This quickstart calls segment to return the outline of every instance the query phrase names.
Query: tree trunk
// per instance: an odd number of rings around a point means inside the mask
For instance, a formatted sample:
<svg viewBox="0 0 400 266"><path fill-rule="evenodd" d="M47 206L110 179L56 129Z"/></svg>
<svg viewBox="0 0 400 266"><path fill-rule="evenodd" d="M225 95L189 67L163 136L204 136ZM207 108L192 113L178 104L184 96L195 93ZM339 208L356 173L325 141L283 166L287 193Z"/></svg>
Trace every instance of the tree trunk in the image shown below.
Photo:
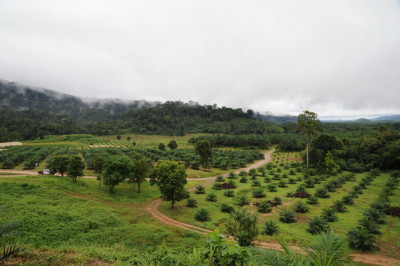
<svg viewBox="0 0 400 266"><path fill-rule="evenodd" d="M174 198L171 202L171 208L174 208L175 201Z"/></svg>
<svg viewBox="0 0 400 266"><path fill-rule="evenodd" d="M140 193L140 181L136 184L138 184L138 193Z"/></svg>
<svg viewBox="0 0 400 266"><path fill-rule="evenodd" d="M311 136L307 135L306 144L306 173L308 173L309 167L309 147L310 137Z"/></svg>

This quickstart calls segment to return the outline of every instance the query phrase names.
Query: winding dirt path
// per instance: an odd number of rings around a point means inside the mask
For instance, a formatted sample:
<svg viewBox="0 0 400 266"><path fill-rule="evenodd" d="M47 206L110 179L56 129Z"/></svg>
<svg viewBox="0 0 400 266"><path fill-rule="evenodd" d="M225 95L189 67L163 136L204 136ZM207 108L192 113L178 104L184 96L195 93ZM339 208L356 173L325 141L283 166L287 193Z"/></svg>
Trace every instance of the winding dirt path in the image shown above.
<svg viewBox="0 0 400 266"><path fill-rule="evenodd" d="M187 230L202 234L207 234L213 231L209 229L204 228L177 220L163 213L159 209L162 202L162 199L157 199L150 202L145 208L146 211L150 213L153 217L162 223L172 227L176 227ZM353 261L362 263L366 264L388 266L395 266L400 264L400 260L382 255L377 254L357 253L351 254ZM272 160L271 154L274 150L264 153L265 159L261 160L250 166L239 170L234 173L239 173L242 169L247 171L253 168L257 168L263 165ZM278 250L282 251L283 250L280 244L276 242L258 241L256 245L263 248ZM206 185L212 183L216 178L216 176L212 177L204 178L188 178L188 180L204 181L201 185ZM295 246L290 247L299 252L302 252L302 248ZM195 190L195 187L192 187L187 190L190 192ZM223 175L225 177L229 174L227 173Z"/></svg>

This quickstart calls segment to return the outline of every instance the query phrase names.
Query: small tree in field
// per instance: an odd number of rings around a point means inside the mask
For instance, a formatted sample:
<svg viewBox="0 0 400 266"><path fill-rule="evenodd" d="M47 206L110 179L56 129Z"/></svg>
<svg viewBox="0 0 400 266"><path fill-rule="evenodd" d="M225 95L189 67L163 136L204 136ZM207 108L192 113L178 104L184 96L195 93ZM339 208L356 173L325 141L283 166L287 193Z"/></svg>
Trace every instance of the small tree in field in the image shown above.
<svg viewBox="0 0 400 266"><path fill-rule="evenodd" d="M159 161L156 167L151 175L150 184L152 185L156 184L159 188L162 195L162 199L166 201L171 201L171 208L174 208L175 201L179 201L188 197L188 192L184 189L184 185L187 183L186 178L185 166L179 162L171 161Z"/></svg>
<svg viewBox="0 0 400 266"><path fill-rule="evenodd" d="M172 150L176 149L178 146L177 142L175 140L171 140L168 144L167 146Z"/></svg>
<svg viewBox="0 0 400 266"><path fill-rule="evenodd" d="M232 235L237 242L241 246L250 246L253 240L258 234L258 230L256 225L257 221L257 216L246 211L245 209L240 210L232 211L230 219L226 224L226 227L228 234Z"/></svg>
<svg viewBox="0 0 400 266"><path fill-rule="evenodd" d="M68 169L69 157L65 155L56 155L51 159L50 166L50 173L53 174L57 172L59 172L63 177L64 175L64 174L67 170Z"/></svg>
<svg viewBox="0 0 400 266"><path fill-rule="evenodd" d="M141 159L139 160L134 160L134 174L132 178L130 179L134 182L137 183L138 187L137 192L140 193L140 184L145 181L149 174L152 166L151 164Z"/></svg>
<svg viewBox="0 0 400 266"><path fill-rule="evenodd" d="M80 156L75 155L70 158L68 163L67 172L68 176L70 176L73 180L74 183L76 183L77 177L83 176L83 170L85 167L85 165Z"/></svg>
<svg viewBox="0 0 400 266"><path fill-rule="evenodd" d="M116 155L118 156L111 156L107 158L104 164L104 168L101 175L104 184L109 187L109 192L113 192L114 187L128 178L133 178L134 172L134 165L132 161L126 156Z"/></svg>
<svg viewBox="0 0 400 266"><path fill-rule="evenodd" d="M200 140L195 143L195 151L200 157L200 162L203 166L207 168L209 165L210 160L212 157L212 144L207 140Z"/></svg>
<svg viewBox="0 0 400 266"><path fill-rule="evenodd" d="M161 143L158 145L158 149L164 151L166 148L165 144Z"/></svg>

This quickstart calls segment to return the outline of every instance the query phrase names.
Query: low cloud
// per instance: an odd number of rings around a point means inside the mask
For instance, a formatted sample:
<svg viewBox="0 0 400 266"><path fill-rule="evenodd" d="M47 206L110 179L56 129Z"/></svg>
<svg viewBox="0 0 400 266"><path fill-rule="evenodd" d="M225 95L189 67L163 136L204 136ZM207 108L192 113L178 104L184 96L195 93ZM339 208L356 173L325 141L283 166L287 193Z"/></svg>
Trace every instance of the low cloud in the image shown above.
<svg viewBox="0 0 400 266"><path fill-rule="evenodd" d="M306 109L316 111L322 116L361 116L400 113L400 76L398 72L400 68L400 2L395 0L315 1L238 1L172 1L150 0L128 1L119 0L113 1L98 0L82 1L40 0L36 1L2 0L0 6L0 78L55 90L83 97L134 99L143 99L151 101L180 100L185 101L193 100L203 104L216 104L279 114L296 114Z"/></svg>

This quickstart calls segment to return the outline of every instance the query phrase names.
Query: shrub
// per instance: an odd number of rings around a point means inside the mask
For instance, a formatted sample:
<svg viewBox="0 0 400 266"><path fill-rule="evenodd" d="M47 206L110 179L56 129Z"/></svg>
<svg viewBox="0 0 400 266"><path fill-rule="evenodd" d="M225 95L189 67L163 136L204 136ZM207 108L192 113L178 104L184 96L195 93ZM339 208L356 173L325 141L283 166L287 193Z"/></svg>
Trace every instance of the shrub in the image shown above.
<svg viewBox="0 0 400 266"><path fill-rule="evenodd" d="M287 183L284 181L282 180L278 182L278 187L283 188L287 187Z"/></svg>
<svg viewBox="0 0 400 266"><path fill-rule="evenodd" d="M369 208L364 212L364 216L370 217L372 219L377 223L380 224L385 224L384 213L379 210L378 210L374 208Z"/></svg>
<svg viewBox="0 0 400 266"><path fill-rule="evenodd" d="M331 196L328 194L328 190L325 188L320 188L316 190L315 195L316 196L319 198L328 198Z"/></svg>
<svg viewBox="0 0 400 266"><path fill-rule="evenodd" d="M220 208L221 212L230 213L234 211L234 208L233 207L226 204L222 204Z"/></svg>
<svg viewBox="0 0 400 266"><path fill-rule="evenodd" d="M322 232L327 232L329 229L329 225L328 227L327 221L320 217L314 217L313 219L308 222L308 226L307 231L312 234L314 235L319 234Z"/></svg>
<svg viewBox="0 0 400 266"><path fill-rule="evenodd" d="M231 179L236 179L236 176L234 172L230 172L228 175L228 178Z"/></svg>
<svg viewBox="0 0 400 266"><path fill-rule="evenodd" d="M322 218L326 220L328 222L334 222L338 220L338 218L336 214L336 211L332 208L324 208L322 212Z"/></svg>
<svg viewBox="0 0 400 266"><path fill-rule="evenodd" d="M350 195L345 195L344 197L343 195L342 202L346 205L353 205L354 203L354 198Z"/></svg>
<svg viewBox="0 0 400 266"><path fill-rule="evenodd" d="M298 213L307 213L309 210L308 206L304 203L302 202L300 202L295 206L294 211Z"/></svg>
<svg viewBox="0 0 400 266"><path fill-rule="evenodd" d="M218 175L215 181L218 182L223 182L226 180L222 177L224 176L219 175L219 177Z"/></svg>
<svg viewBox="0 0 400 266"><path fill-rule="evenodd" d="M289 175L295 175L295 174L294 170L290 170L289 173Z"/></svg>
<svg viewBox="0 0 400 266"><path fill-rule="evenodd" d="M242 177L247 175L246 171L242 170L238 173L240 174L238 175Z"/></svg>
<svg viewBox="0 0 400 266"><path fill-rule="evenodd" d="M315 205L319 203L318 197L317 197L313 195L314 196L310 196L307 200L307 204L311 205Z"/></svg>
<svg viewBox="0 0 400 266"><path fill-rule="evenodd" d="M305 192L306 190L306 188L304 184L301 184L297 187L296 192Z"/></svg>
<svg viewBox="0 0 400 266"><path fill-rule="evenodd" d="M254 198L264 198L265 196L265 192L261 189L257 189L252 192Z"/></svg>
<svg viewBox="0 0 400 266"><path fill-rule="evenodd" d="M292 198L294 195L294 193L292 192L288 192L286 195L286 197Z"/></svg>
<svg viewBox="0 0 400 266"><path fill-rule="evenodd" d="M288 178L288 175L287 174L283 174L282 177L283 178Z"/></svg>
<svg viewBox="0 0 400 266"><path fill-rule="evenodd" d="M193 207L191 208L197 207L197 200L192 198L188 198L190 199L187 199L187 202L186 207Z"/></svg>
<svg viewBox="0 0 400 266"><path fill-rule="evenodd" d="M308 179L304 181L305 186L308 188L314 188L315 185L314 180L310 179Z"/></svg>
<svg viewBox="0 0 400 266"><path fill-rule="evenodd" d="M199 185L196 187L195 194L205 194L205 187L204 187L200 185Z"/></svg>
<svg viewBox="0 0 400 266"><path fill-rule="evenodd" d="M239 206L241 206L248 205L250 203L248 198L245 196L238 196L237 198L236 196L235 204Z"/></svg>
<svg viewBox="0 0 400 266"><path fill-rule="evenodd" d="M270 204L268 202L264 201L260 203L259 203L257 207L258 207L258 212L263 213L270 213L272 209Z"/></svg>
<svg viewBox="0 0 400 266"><path fill-rule="evenodd" d="M212 193L209 193L206 197L206 201L216 202L217 201L217 197L216 194Z"/></svg>
<svg viewBox="0 0 400 266"><path fill-rule="evenodd" d="M274 201L275 205L281 205L282 203L282 199L281 198L276 196L276 197L273 198L273 203Z"/></svg>
<svg viewBox="0 0 400 266"><path fill-rule="evenodd" d="M342 201L335 201L333 206L332 206L335 211L341 213L346 212L347 210L346 206L345 205Z"/></svg>
<svg viewBox="0 0 400 266"><path fill-rule="evenodd" d="M275 234L275 235L279 233L279 227L275 222L271 221L266 221L264 225L264 228L263 233L267 235L272 236Z"/></svg>
<svg viewBox="0 0 400 266"><path fill-rule="evenodd" d="M248 181L247 177L243 176L242 178L241 176L240 183L247 183Z"/></svg>
<svg viewBox="0 0 400 266"><path fill-rule="evenodd" d="M258 180L254 180L252 183L252 186L255 187L260 187L261 185L261 184Z"/></svg>
<svg viewBox="0 0 400 266"><path fill-rule="evenodd" d="M221 190L222 186L221 183L216 182L216 183L213 184L212 189L217 190Z"/></svg>
<svg viewBox="0 0 400 266"><path fill-rule="evenodd" d="M295 218L295 212L291 210L282 210L284 211L280 212L280 216L279 220L282 222L287 223L292 223L296 221Z"/></svg>
<svg viewBox="0 0 400 266"><path fill-rule="evenodd" d="M206 221L210 221L211 219L209 215L209 211L203 208L201 209L199 209L196 213L194 217L197 221L205 222Z"/></svg>
<svg viewBox="0 0 400 266"><path fill-rule="evenodd" d="M354 249L369 250L373 250L377 247L375 247L376 236L364 228L362 227L358 227L350 230L347 234L347 240L349 244L349 247Z"/></svg>
<svg viewBox="0 0 400 266"><path fill-rule="evenodd" d="M267 187L268 191L271 192L276 192L277 190L276 185L274 184L269 184Z"/></svg>
<svg viewBox="0 0 400 266"><path fill-rule="evenodd" d="M363 216L363 218L359 220L359 225L364 228L369 232L372 234L377 235L383 234L378 230L380 229L380 225L374 221L374 220L369 217L365 216Z"/></svg>
<svg viewBox="0 0 400 266"><path fill-rule="evenodd" d="M230 185L235 187L236 189L236 183L232 180L231 180L227 183Z"/></svg>
<svg viewBox="0 0 400 266"><path fill-rule="evenodd" d="M234 191L232 190L228 190L224 191L224 196L229 197L233 197L234 195Z"/></svg>
<svg viewBox="0 0 400 266"><path fill-rule="evenodd" d="M272 181L271 178L267 177L265 177L264 180L265 183L270 183Z"/></svg>
<svg viewBox="0 0 400 266"><path fill-rule="evenodd" d="M293 178L289 178L288 182L290 183L288 184L296 184L297 183L295 179Z"/></svg>
<svg viewBox="0 0 400 266"><path fill-rule="evenodd" d="M275 180L280 180L281 179L280 175L276 173L277 174L274 174L272 179Z"/></svg>

